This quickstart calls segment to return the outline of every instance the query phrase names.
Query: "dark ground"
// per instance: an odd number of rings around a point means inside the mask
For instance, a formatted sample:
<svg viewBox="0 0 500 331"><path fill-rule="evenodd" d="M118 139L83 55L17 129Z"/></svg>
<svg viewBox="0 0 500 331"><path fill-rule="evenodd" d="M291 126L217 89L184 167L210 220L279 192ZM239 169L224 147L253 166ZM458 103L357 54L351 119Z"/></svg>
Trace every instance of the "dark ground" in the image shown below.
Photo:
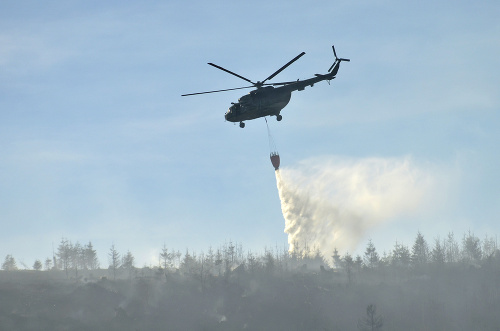
<svg viewBox="0 0 500 331"><path fill-rule="evenodd" d="M366 306L376 304L378 314L383 320L382 330L500 330L500 268L484 266L480 267L449 266L445 269L428 271L422 274L378 270L374 271L366 270L357 273L350 284L342 271L293 271L271 272L264 270L253 272L242 269L220 276L171 272L166 276L161 271L143 270L123 279L110 280L107 270L94 271L94 276L88 274L76 279L68 279L63 271L0 271L0 330L258 330L358 330L358 323L366 314Z"/></svg>

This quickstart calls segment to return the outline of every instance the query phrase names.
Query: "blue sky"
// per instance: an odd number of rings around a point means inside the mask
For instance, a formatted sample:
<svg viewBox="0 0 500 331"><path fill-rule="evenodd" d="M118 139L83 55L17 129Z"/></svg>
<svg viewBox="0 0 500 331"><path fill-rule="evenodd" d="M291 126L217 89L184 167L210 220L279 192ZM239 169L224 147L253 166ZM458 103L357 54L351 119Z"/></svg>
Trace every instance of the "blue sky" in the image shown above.
<svg viewBox="0 0 500 331"><path fill-rule="evenodd" d="M307 54L272 80L287 81L326 72L334 60L330 45L335 44L338 55L352 60L342 65L336 79L293 94L279 124L273 117L269 123L281 156L283 169L293 169L318 157L354 159L409 157L423 169L430 169L441 185L439 203L420 213L387 222L364 235L360 250L370 237L380 250L392 247L395 238L410 244L419 229L429 241L452 230L459 235L470 229L478 235L497 235L500 210L499 141L500 105L500 5L495 1L426 1L413 4L396 1L255 1L242 3L226 1L161 2L157 1L130 2L48 1L3 1L0 5L0 215L0 257L9 254L31 266L34 260L48 258L62 237L83 243L91 240L97 248L103 265L107 265L107 253L112 243L122 252L132 251L141 265L152 261L162 246L200 251L230 240L241 243L245 249L261 250L266 246L283 246L287 241L274 172L270 163L266 128L263 118L248 122L245 129L224 121L224 113L246 90L183 98L184 93L244 86L248 83L205 64L210 61L254 80L262 80L302 51Z"/></svg>

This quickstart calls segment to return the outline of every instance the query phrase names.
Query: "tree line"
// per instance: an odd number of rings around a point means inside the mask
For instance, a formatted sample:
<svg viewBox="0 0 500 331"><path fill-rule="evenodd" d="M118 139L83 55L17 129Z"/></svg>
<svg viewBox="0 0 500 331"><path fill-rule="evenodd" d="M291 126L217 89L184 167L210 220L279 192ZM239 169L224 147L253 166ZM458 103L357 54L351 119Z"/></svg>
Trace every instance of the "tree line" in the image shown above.
<svg viewBox="0 0 500 331"><path fill-rule="evenodd" d="M6 255L0 274L9 280L17 279L18 283L4 282L2 296L10 295L10 300L4 300L4 322L8 319L17 320L10 312L28 309L27 316L37 323L45 322L44 318L59 324L62 316L68 316L68 307L94 319L84 321L110 326L103 329L125 329L131 323L138 329L157 329L168 324L171 329L206 329L240 329L251 324L250 329L359 330L444 330L467 329L497 330L500 320L497 313L500 306L500 253L496 238L487 236L481 239L470 231L459 237L451 233L430 243L419 231L410 245L397 241L389 251L379 252L371 239L361 253L353 255L333 249L330 256L323 256L318 248L303 244L294 243L295 250L290 252L287 247L265 247L262 253L244 250L241 244L231 241L198 253L187 249L182 252L163 245L159 250L157 263L153 266L137 268L134 255L129 251L121 253L113 243L107 253L107 261L99 261L96 251L91 242L83 245L63 238L55 250L52 258L34 261L33 269L42 272L47 278L36 272L8 273L18 269L14 256ZM31 290L44 297L36 310L18 298L31 298ZM70 279L78 277L78 281L58 282L56 287L47 283L45 279L60 279L66 277ZM56 298L66 304L58 306L48 314L45 307ZM35 286L24 286L23 279L44 279Z"/></svg>
<svg viewBox="0 0 500 331"><path fill-rule="evenodd" d="M496 238L487 236L482 240L469 231L459 241L451 231L444 239L436 238L430 245L422 234L418 231L412 246L396 241L391 251L380 254L370 238L363 254L352 256L348 251L342 254L335 248L330 257L323 256L317 248L294 243L295 250L290 252L286 247L265 248L263 254L250 251L244 252L242 245L230 241L214 249L210 247L208 251L199 253L191 252L187 248L183 254L178 250L170 249L164 244L159 253L157 269L161 272L176 271L186 274L201 274L201 277L226 275L237 268L244 269L249 272L264 271L288 271L307 268L318 271L335 270L345 272L350 283L354 278L355 274L364 271L390 269L400 272L411 271L421 271L430 266L440 266L461 264L478 266L496 257L500 257ZM90 241L85 245L62 238L52 258L46 258L43 265L39 259L34 262L32 269L37 271L44 270L63 270L67 277L78 276L80 271L99 270L101 266L97 253ZM108 269L113 278L124 274L131 277L137 269L134 256L129 250L124 254L120 254L113 243L108 253ZM16 261L12 255L7 254L1 268L7 271L19 270Z"/></svg>
<svg viewBox="0 0 500 331"><path fill-rule="evenodd" d="M80 270L96 270L100 268L100 263L97 256L97 252L90 241L85 245L81 245L78 241L74 244L69 240L63 237L52 258L48 257L45 260L43 265L40 259L35 260L32 269L38 271L43 269L47 270L63 270L68 277L71 270L73 271L77 277ZM17 264L14 258L10 253L5 258L1 269L8 271L18 270ZM28 269L26 265L24 269Z"/></svg>

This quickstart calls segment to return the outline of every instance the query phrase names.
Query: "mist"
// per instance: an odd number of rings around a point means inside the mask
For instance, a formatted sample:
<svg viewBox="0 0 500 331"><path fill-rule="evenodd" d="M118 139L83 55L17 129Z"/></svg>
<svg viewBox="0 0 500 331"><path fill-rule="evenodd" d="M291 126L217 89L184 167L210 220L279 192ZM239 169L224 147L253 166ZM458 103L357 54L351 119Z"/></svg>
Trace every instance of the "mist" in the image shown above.
<svg viewBox="0 0 500 331"><path fill-rule="evenodd" d="M113 244L106 261L99 261L97 252L90 243L83 246L65 239L58 245L54 258L35 262L32 269L24 265L20 270L13 254L6 255L0 269L0 330L279 330L497 330L500 323L500 256L495 233L482 239L469 231L462 236L451 233L441 238L427 240L419 231L412 243L397 242L389 254L379 258L376 246L371 246L372 251L355 260L348 252L341 251L333 269L325 258L303 254L291 254L287 248L265 248L263 252L248 251L240 244L230 241L201 252L186 249L185 253L163 246L157 265L136 268L132 251L120 254ZM83 249L86 254L73 254Z"/></svg>
<svg viewBox="0 0 500 331"><path fill-rule="evenodd" d="M342 251L354 251L370 230L384 223L406 216L412 216L420 208L429 203L430 196L436 195L435 178L430 170L416 164L410 156L395 158L373 158L353 159L329 156L302 161L296 167L285 167L275 172L285 226L284 232L288 234L289 250L294 251L297 245L306 245L318 250L326 257L336 248Z"/></svg>

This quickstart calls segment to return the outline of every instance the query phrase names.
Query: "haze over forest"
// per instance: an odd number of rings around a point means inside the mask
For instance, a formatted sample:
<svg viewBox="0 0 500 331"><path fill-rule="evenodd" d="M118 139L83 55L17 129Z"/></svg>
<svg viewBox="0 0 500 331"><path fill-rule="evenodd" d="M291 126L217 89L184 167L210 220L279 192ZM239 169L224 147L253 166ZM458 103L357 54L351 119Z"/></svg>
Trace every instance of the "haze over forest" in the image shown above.
<svg viewBox="0 0 500 331"><path fill-rule="evenodd" d="M500 255L496 238L489 236L481 239L469 232L459 237L452 233L428 241L418 232L413 243L395 242L392 251L379 252L370 239L363 254L353 256L348 252L333 251L331 256L323 256L319 249L295 242L295 250L290 252L284 247L267 247L261 253L246 251L241 245L230 241L204 252L180 251L163 246L156 266L136 267L133 252L121 252L113 245L109 248L107 261L100 261L91 243L83 245L63 238L58 246L54 257L35 261L31 268L20 269L14 257L10 254L5 257L0 274L0 324L1 330L152 330L156 329L177 330L496 330L500 324Z"/></svg>

